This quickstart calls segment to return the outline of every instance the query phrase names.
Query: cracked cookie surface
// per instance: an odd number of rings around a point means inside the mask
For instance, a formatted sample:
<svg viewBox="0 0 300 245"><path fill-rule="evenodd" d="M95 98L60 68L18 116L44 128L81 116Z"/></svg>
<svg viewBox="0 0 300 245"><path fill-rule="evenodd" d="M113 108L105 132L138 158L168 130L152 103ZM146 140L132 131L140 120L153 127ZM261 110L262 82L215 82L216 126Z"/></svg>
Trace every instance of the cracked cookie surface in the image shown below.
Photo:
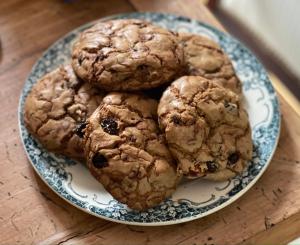
<svg viewBox="0 0 300 245"><path fill-rule="evenodd" d="M179 44L177 35L167 30L142 20L129 19L127 20L113 20L105 22L100 22L83 32L73 46L72 59L72 65L77 75L83 79L109 91L132 91L153 88L173 80L184 69L183 58L183 50L181 45Z"/></svg>
<svg viewBox="0 0 300 245"><path fill-rule="evenodd" d="M165 139L159 130L157 123L157 103L155 100L139 95L123 93L110 93L104 98L102 103L88 120L84 138L85 150L88 168L94 176L114 198L123 203L127 204L130 208L138 210L144 210L156 206L167 198L173 193L180 178L176 171L176 166L172 157L165 143Z"/></svg>
<svg viewBox="0 0 300 245"><path fill-rule="evenodd" d="M236 93L224 88L213 82L199 76L184 76L173 82L165 92L159 102L158 111L159 121L161 128L165 133L166 138L170 151L177 160L179 169L185 175L189 178L201 177L219 181L228 179L242 172L245 167L252 156L252 148L251 131L246 111L242 107L239 97Z"/></svg>
<svg viewBox="0 0 300 245"><path fill-rule="evenodd" d="M188 75L196 75L202 76L208 79L212 79L222 86L229 89L238 94L241 94L241 83L238 77L236 76L234 68L228 56L224 53L219 45L215 42L207 37L194 34L184 33L179 33L179 37L184 49L185 62L186 62L188 69Z"/></svg>
<svg viewBox="0 0 300 245"><path fill-rule="evenodd" d="M43 76L33 87L26 99L24 113L24 120L27 128L34 137L48 150L68 156L75 159L84 159L84 154L82 144L82 139L76 135L75 131L78 124L86 120L99 105L102 101L103 95L100 91L81 81L75 75L71 65L65 65Z"/></svg>

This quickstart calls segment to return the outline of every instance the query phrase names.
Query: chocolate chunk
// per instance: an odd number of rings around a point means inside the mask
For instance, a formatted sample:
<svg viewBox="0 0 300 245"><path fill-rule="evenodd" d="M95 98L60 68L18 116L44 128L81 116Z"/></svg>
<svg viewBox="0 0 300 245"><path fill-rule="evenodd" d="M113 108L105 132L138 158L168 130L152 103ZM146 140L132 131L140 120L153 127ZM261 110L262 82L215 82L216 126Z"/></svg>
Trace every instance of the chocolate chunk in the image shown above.
<svg viewBox="0 0 300 245"><path fill-rule="evenodd" d="M133 142L134 143L135 143L137 139L136 138L134 135L130 135L129 137L129 141Z"/></svg>
<svg viewBox="0 0 300 245"><path fill-rule="evenodd" d="M182 121L180 117L176 115L173 115L171 119L174 124L181 125L182 123Z"/></svg>
<svg viewBox="0 0 300 245"><path fill-rule="evenodd" d="M139 65L137 68L137 72L142 76L149 76L150 74L148 65Z"/></svg>
<svg viewBox="0 0 300 245"><path fill-rule="evenodd" d="M112 135L117 135L118 133L118 123L112 118L106 118L102 120L100 124L104 131L109 134Z"/></svg>
<svg viewBox="0 0 300 245"><path fill-rule="evenodd" d="M228 160L228 165L234 165L239 159L239 152L234 152L236 153L231 153L233 154L229 155Z"/></svg>
<svg viewBox="0 0 300 245"><path fill-rule="evenodd" d="M148 70L148 65L140 64L142 65L137 66L137 70L144 72Z"/></svg>
<svg viewBox="0 0 300 245"><path fill-rule="evenodd" d="M208 172L209 172L213 173L217 171L218 167L218 164L214 163L216 162L210 161L206 163Z"/></svg>
<svg viewBox="0 0 300 245"><path fill-rule="evenodd" d="M78 61L79 65L83 65L82 64L84 60L84 57L82 57L81 54L78 58Z"/></svg>
<svg viewBox="0 0 300 245"><path fill-rule="evenodd" d="M95 168L103 168L108 166L108 164L107 160L104 156L99 153L97 153L93 156L92 161L92 162Z"/></svg>
<svg viewBox="0 0 300 245"><path fill-rule="evenodd" d="M83 122L79 124L78 123L77 129L76 127L75 132L78 137L83 138L84 134L84 131L87 125L87 122Z"/></svg>
<svg viewBox="0 0 300 245"><path fill-rule="evenodd" d="M238 112L238 108L236 104L229 102L226 100L224 102L224 106L227 111L232 114L236 114Z"/></svg>

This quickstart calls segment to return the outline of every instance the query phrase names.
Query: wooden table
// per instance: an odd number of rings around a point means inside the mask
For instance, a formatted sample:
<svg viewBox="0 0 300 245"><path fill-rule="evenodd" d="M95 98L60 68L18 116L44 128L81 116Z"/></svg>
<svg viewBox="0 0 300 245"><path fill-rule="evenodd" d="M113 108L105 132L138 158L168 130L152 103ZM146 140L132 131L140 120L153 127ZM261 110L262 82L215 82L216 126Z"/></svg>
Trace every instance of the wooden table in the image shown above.
<svg viewBox="0 0 300 245"><path fill-rule="evenodd" d="M26 158L19 136L17 114L18 99L25 79L32 66L44 50L58 38L81 24L112 14L135 11L150 11L171 12L199 19L222 29L220 24L198 0L132 0L128 1L116 0L103 1L99 0L26 0L0 1L0 36L1 40L0 63L0 145L0 244L125 244L264 244L284 244L300 235L300 116L296 114L281 96L282 124L281 135L277 151L268 169L255 186L237 201L213 215L188 223L164 227L137 227L112 223L89 215L66 203L44 184L36 174Z"/></svg>

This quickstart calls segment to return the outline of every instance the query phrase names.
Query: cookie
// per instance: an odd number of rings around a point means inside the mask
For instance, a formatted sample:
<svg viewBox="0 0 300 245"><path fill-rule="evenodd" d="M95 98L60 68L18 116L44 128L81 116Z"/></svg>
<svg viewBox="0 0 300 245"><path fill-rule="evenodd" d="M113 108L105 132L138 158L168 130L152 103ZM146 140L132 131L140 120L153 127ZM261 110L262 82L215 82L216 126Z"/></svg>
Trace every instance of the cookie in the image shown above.
<svg viewBox="0 0 300 245"><path fill-rule="evenodd" d="M206 37L198 35L185 33L180 33L179 36L184 48L185 61L187 65L188 75L197 75L202 76L208 79L212 79L222 86L229 89L238 94L241 94L241 83L239 79L236 75L232 64L230 60L227 55L223 52L221 48L217 43L210 39Z"/></svg>
<svg viewBox="0 0 300 245"><path fill-rule="evenodd" d="M87 119L99 105L104 95L96 89L92 88L90 84L83 83L75 75L70 64L59 68L45 75L34 85L25 102L24 117L25 125L32 135L47 149L54 152L62 154L75 159L80 159L84 158L84 154L82 146L82 139L76 135L75 131L79 124Z"/></svg>
<svg viewBox="0 0 300 245"><path fill-rule="evenodd" d="M72 58L72 65L77 75L84 80L109 91L134 91L157 87L174 79L184 69L183 58L183 49L179 43L177 35L167 30L152 24L143 20L128 19L126 20L113 20L104 22L100 22L82 33L73 47Z"/></svg>
<svg viewBox="0 0 300 245"><path fill-rule="evenodd" d="M93 175L115 199L133 209L142 210L156 206L170 196L175 191L176 185L179 179L174 161L165 143L165 139L160 132L156 121L157 117L157 102L153 100L140 95L121 93L110 93L103 100L103 102L87 121L87 125L84 137L85 150L87 161L87 165Z"/></svg>
<svg viewBox="0 0 300 245"><path fill-rule="evenodd" d="M202 177L208 179L220 181L231 178L242 172L246 165L248 160L252 159L252 149L251 130L248 119L248 115L242 106L238 95L231 91L222 87L215 83L200 76L184 76L173 82L165 92L160 100L158 108L158 113L160 126L165 134L168 145L171 152L178 162L179 171L181 171L189 178L193 178Z"/></svg>

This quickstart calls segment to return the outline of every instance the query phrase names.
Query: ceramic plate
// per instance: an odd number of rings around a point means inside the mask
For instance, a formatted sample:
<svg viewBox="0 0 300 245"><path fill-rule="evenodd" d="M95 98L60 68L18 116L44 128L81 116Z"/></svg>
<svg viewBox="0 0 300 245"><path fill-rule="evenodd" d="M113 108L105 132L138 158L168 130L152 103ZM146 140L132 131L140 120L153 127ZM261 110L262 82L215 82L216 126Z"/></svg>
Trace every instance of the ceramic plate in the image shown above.
<svg viewBox="0 0 300 245"><path fill-rule="evenodd" d="M46 150L29 134L24 125L23 114L24 101L33 84L42 76L62 64L69 62L71 45L81 31L91 26L92 22L74 30L53 44L36 63L26 81L21 95L19 109L19 122L21 135L27 155L34 168L43 180L60 196L73 205L93 215L109 220L122 223L138 225L164 225L180 223L200 218L223 208L242 196L259 178L268 166L277 144L280 126L280 116L278 99L265 70L250 51L238 41L230 36L206 24L188 18L166 14L150 13L132 13L109 17L104 19L129 18L136 18L145 19L172 30L196 33L207 36L219 43L232 60L237 73L243 84L246 108L249 114L252 131L252 136L254 147L253 158L248 167L241 175L229 181L218 183L202 180L197 180L182 183L172 197L160 205L145 212L138 212L129 209L124 205L114 200L110 194L105 191L100 183L93 178L83 164L77 163L71 160L51 153Z"/></svg>

